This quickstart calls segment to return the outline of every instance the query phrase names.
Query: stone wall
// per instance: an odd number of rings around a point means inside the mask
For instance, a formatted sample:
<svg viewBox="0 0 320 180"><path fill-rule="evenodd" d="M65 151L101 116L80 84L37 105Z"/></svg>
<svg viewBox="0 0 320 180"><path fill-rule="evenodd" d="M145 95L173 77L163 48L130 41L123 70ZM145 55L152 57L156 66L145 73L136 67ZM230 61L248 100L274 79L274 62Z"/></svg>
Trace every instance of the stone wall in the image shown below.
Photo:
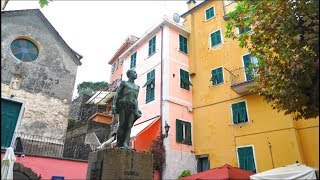
<svg viewBox="0 0 320 180"><path fill-rule="evenodd" d="M1 83L1 96L9 98L13 95L12 100L19 100L24 102L24 111L23 116L21 120L17 125L18 126L17 130L23 133L28 134L41 135L47 137L63 139L66 132L68 122L67 121L68 114L69 108L69 104L66 100L62 100L39 93L30 93L21 89L18 90L10 89L9 86Z"/></svg>
<svg viewBox="0 0 320 180"><path fill-rule="evenodd" d="M72 101L70 107L69 118L72 118L76 120L76 122L81 120L82 109L86 102L87 101L90 99L90 96L86 95L79 95L77 98Z"/></svg>
<svg viewBox="0 0 320 180"><path fill-rule="evenodd" d="M28 134L32 134L55 138L63 139L66 132L69 107L72 97L77 71L77 66L81 64L78 58L59 35L60 34L56 31L39 10L19 10L15 11L1 11L1 96L7 98L24 102L24 111L22 119L18 122L16 130ZM29 39L37 46L39 54L35 61L25 62L18 59L11 53L11 42L18 38ZM12 86L13 78L19 77L19 86Z"/></svg>
<svg viewBox="0 0 320 180"><path fill-rule="evenodd" d="M61 39L57 38L57 33L47 21L41 13L41 15L35 10L26 10L28 11L1 12L1 83L9 85L14 74L15 75L19 75L22 79L21 84L21 88L30 93L38 94L39 93L62 100L67 100L70 104L73 92L77 70L77 64L74 54L70 54L70 50L65 46ZM38 46L39 54L36 60L31 62L23 62L14 57L10 49L10 45L12 41L20 37L31 39Z"/></svg>

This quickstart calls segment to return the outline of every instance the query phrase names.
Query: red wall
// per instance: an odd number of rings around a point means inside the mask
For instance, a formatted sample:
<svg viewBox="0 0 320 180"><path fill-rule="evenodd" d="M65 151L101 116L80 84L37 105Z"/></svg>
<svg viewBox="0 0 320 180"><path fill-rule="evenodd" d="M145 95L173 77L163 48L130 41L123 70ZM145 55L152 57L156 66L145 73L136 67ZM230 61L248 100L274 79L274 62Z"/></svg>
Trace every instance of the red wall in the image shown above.
<svg viewBox="0 0 320 180"><path fill-rule="evenodd" d="M159 119L146 129L146 130L136 136L134 143L134 148L139 152L144 151L142 150L148 151L152 142L156 137L160 135L160 123L161 119Z"/></svg>
<svg viewBox="0 0 320 180"><path fill-rule="evenodd" d="M52 158L42 157L30 156L26 155L26 156L22 158L16 156L16 162L17 162L24 165L25 167L29 168L39 176L40 175L41 175L41 179L45 180L49 180L54 176L64 176L64 179L76 179L80 180L82 179L86 179L87 166L87 162L69 160ZM4 154L5 153L1 153L1 159L3 158Z"/></svg>

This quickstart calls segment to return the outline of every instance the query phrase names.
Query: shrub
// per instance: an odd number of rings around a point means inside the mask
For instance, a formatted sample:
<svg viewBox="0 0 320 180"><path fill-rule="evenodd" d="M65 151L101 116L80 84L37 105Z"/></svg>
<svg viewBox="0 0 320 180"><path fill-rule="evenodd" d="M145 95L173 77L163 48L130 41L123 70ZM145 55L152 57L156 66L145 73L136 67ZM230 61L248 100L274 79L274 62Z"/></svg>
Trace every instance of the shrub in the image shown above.
<svg viewBox="0 0 320 180"><path fill-rule="evenodd" d="M155 139L153 141L150 147L149 153L150 152L153 156L153 168L159 171L160 172L162 172L164 161L165 163L165 148L163 144L163 140L164 136L162 134Z"/></svg>
<svg viewBox="0 0 320 180"><path fill-rule="evenodd" d="M183 170L179 177L179 178L184 177L190 176L191 174L192 173L188 170Z"/></svg>

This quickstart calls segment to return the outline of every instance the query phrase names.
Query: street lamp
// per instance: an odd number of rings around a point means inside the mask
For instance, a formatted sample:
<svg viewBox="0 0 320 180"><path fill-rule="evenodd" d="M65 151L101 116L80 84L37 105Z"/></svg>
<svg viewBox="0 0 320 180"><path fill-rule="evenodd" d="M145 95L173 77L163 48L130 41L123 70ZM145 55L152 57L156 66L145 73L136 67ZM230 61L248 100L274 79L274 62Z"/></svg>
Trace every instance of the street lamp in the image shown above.
<svg viewBox="0 0 320 180"><path fill-rule="evenodd" d="M165 128L165 137L168 137L168 134L170 127L167 123L166 121L164 128Z"/></svg>

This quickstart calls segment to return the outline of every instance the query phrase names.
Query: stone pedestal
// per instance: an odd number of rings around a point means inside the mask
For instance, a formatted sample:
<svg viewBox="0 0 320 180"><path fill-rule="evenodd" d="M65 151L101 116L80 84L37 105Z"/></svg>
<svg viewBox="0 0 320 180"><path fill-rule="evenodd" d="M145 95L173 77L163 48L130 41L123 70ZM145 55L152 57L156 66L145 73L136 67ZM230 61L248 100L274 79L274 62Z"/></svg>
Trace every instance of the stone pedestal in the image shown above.
<svg viewBox="0 0 320 180"><path fill-rule="evenodd" d="M108 148L97 151L89 153L87 174L86 179L94 180L117 179L148 179L153 180L153 167L152 156L151 154L141 153L126 150L118 148Z"/></svg>

